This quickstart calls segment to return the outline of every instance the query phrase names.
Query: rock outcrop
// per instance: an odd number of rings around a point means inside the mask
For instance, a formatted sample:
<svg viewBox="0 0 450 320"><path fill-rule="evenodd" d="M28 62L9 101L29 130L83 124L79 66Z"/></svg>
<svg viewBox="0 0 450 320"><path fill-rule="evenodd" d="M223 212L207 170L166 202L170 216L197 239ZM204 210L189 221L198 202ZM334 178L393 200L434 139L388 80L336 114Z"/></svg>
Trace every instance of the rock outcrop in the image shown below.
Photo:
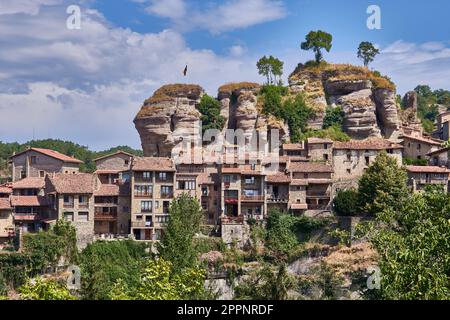
<svg viewBox="0 0 450 320"><path fill-rule="evenodd" d="M196 107L205 91L199 86L195 85L174 84L176 85L166 85L157 90L151 98L147 99L134 120L135 126L140 136L143 149L145 156L170 156L173 148L185 139L189 139L199 135L200 132L199 123L201 115Z"/></svg>
<svg viewBox="0 0 450 320"><path fill-rule="evenodd" d="M341 106L345 115L344 129L349 136L355 139L363 139L382 136L389 139L396 140L399 135L400 124L396 100L395 87L389 80L362 67L347 65L335 65L325 64L318 66L306 66L300 63L289 78L290 92L295 93L300 93L304 94L307 104L313 108L317 116L308 124L312 128L320 128L323 123L324 110L329 106L334 107Z"/></svg>

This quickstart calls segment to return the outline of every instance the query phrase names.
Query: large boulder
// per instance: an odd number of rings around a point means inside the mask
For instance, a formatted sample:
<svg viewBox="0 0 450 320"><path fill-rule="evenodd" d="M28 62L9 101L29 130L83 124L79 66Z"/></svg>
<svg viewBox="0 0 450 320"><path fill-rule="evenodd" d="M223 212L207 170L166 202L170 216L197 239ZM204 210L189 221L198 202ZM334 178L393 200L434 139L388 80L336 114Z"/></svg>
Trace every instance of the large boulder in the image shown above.
<svg viewBox="0 0 450 320"><path fill-rule="evenodd" d="M388 89L376 89L373 94L374 100L376 104L377 109L377 113L380 125L382 129L382 133L385 138L394 140L399 138L400 123L397 104L396 99L396 95L395 91Z"/></svg>
<svg viewBox="0 0 450 320"><path fill-rule="evenodd" d="M140 136L143 150L145 156L171 156L173 148L184 140L193 138L197 138L200 133L199 122L201 114L197 111L196 107L205 91L200 86L196 85L174 84L172 85L166 85L157 90L152 97L146 100L134 120L135 126Z"/></svg>

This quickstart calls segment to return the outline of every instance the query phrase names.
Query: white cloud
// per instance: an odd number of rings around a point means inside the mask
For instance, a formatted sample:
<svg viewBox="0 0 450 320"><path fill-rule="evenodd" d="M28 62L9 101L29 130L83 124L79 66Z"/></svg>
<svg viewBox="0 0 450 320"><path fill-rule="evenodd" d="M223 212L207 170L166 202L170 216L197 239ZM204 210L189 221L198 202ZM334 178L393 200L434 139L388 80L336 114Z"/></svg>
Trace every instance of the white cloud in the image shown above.
<svg viewBox="0 0 450 320"><path fill-rule="evenodd" d="M229 0L222 4L212 3L208 3L207 8L188 6L184 0L171 0L165 1L153 0L149 0L150 5L145 9L148 13L163 17L172 19L174 29L182 31L189 31L195 29L205 29L215 34L233 30L246 28L251 26L284 18L288 14L282 0ZM146 3L146 0L138 0L136 1Z"/></svg>
<svg viewBox="0 0 450 320"><path fill-rule="evenodd" d="M238 57L242 56L243 55L247 52L247 48L245 46L239 45L233 45L229 50L231 56Z"/></svg>
<svg viewBox="0 0 450 320"><path fill-rule="evenodd" d="M32 15L37 15L39 12L41 6L46 5L53 5L58 4L62 2L62 0L2 0L0 3L0 14L13 14L22 13Z"/></svg>
<svg viewBox="0 0 450 320"><path fill-rule="evenodd" d="M84 9L81 30L69 30L65 28L65 11L58 7L42 7L38 16L22 16L19 24L15 15L0 15L0 71L0 136L3 141L25 141L31 138L33 129L37 138L55 137L67 139L97 148L105 148L119 144L139 146L140 142L132 121L144 99L150 96L162 84L186 82L200 84L212 95L216 94L218 86L226 82L258 79L252 58L216 55L212 50L192 50L186 44L182 36L178 32L167 30L156 33L140 34L127 29L111 27L98 12ZM184 78L182 71L186 63L189 67L188 76Z"/></svg>
<svg viewBox="0 0 450 320"><path fill-rule="evenodd" d="M147 12L153 14L163 17L174 19L182 17L186 15L186 9L185 5L184 0L163 0L165 1L157 0L150 0L150 5L146 9Z"/></svg>

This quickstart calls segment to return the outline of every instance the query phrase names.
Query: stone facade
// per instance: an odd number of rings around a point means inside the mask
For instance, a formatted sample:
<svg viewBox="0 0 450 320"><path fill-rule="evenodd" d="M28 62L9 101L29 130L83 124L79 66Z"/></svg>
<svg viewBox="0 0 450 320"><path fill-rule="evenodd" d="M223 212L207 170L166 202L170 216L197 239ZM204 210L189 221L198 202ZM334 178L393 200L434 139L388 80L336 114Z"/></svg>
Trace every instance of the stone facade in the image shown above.
<svg viewBox="0 0 450 320"><path fill-rule="evenodd" d="M411 136L407 135L403 135L403 141L402 143L404 147L404 154L403 152L404 157L415 160L426 160L429 153L433 152L438 150L442 144L442 141L438 141L428 138Z"/></svg>

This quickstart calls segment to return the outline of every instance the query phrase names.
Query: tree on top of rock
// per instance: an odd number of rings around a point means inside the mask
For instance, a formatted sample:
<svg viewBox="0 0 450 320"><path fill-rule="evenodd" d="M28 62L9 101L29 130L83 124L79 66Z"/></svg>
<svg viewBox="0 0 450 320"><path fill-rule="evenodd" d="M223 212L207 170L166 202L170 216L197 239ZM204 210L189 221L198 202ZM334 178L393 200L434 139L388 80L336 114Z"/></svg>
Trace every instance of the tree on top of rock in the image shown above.
<svg viewBox="0 0 450 320"><path fill-rule="evenodd" d="M258 60L257 65L258 70L260 75L264 75L267 79L267 83L270 84L278 83L281 79L283 72L283 68L284 62L272 56L268 57L264 56ZM278 76L278 81L276 80Z"/></svg>
<svg viewBox="0 0 450 320"><path fill-rule="evenodd" d="M357 54L358 58L362 59L366 67L374 60L375 56L379 54L379 49L378 49L370 42L365 41L367 42L361 42L358 48L358 50Z"/></svg>
<svg viewBox="0 0 450 320"><path fill-rule="evenodd" d="M332 35L323 31L319 30L317 31L313 31L309 32L305 39L306 41L301 43L301 50L313 50L315 54L315 59L316 63L320 63L323 59L323 56L321 50L324 49L328 52L331 50L332 44Z"/></svg>

